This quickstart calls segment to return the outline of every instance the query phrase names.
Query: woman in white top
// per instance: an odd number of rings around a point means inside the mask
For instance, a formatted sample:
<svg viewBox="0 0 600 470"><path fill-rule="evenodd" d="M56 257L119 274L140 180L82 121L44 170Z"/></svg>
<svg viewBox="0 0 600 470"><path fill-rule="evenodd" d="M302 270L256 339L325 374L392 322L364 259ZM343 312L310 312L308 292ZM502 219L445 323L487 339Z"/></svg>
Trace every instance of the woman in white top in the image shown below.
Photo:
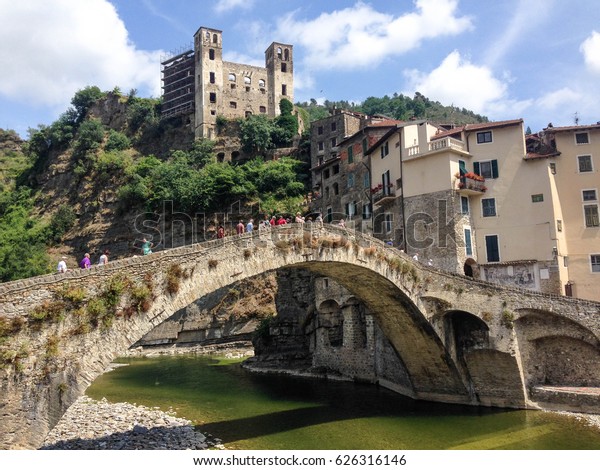
<svg viewBox="0 0 600 470"><path fill-rule="evenodd" d="M109 262L108 261L109 250L105 250L103 254L100 256L98 265L105 265Z"/></svg>

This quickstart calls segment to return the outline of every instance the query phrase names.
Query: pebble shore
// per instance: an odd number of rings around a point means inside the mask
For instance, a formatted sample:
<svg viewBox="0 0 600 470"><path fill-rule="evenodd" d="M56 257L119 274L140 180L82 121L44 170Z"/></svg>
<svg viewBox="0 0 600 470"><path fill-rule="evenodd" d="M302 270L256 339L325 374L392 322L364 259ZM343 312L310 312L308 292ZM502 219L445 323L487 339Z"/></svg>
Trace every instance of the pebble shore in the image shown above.
<svg viewBox="0 0 600 470"><path fill-rule="evenodd" d="M84 395L74 403L48 435L40 449L83 450L197 450L213 448L224 448L218 439L203 435L195 430L190 420L176 417L173 411L164 412L159 410L127 403L110 403L104 399L98 402Z"/></svg>

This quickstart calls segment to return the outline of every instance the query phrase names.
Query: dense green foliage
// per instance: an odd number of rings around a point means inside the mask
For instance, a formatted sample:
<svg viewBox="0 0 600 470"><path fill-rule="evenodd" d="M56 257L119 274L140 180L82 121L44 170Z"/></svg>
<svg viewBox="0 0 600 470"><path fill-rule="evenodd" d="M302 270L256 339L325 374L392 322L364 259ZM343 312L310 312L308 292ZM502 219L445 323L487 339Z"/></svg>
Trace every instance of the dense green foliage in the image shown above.
<svg viewBox="0 0 600 470"><path fill-rule="evenodd" d="M15 191L2 193L0 200L0 278L2 282L28 277L48 272L49 259L46 253L46 243L49 237L47 226L31 217L32 201L30 188L21 188Z"/></svg>
<svg viewBox="0 0 600 470"><path fill-rule="evenodd" d="M350 103L346 101L332 102L326 100L322 106L318 105L315 99L311 99L310 103L297 103L297 106L301 107L308 112L312 121L324 118L329 116L329 110L336 108L360 112L369 115L383 115L397 120L422 119L427 119L435 122L461 124L481 122L488 122L487 118L466 109L453 106L443 106L439 102L430 100L418 92L412 98L396 93L391 97L385 96L381 98L369 97L361 103Z"/></svg>
<svg viewBox="0 0 600 470"><path fill-rule="evenodd" d="M120 190L120 199L126 205L141 204L151 211L160 211L163 203L172 201L175 210L191 213L219 211L236 202L255 202L274 211L277 207L295 210L299 209L305 190L304 184L299 181L298 173L301 163L291 158L283 158L275 161L265 162L260 159L255 159L242 165L235 165L204 159L204 164L189 164L197 158L193 152L176 151L168 161L162 161L152 156L145 157L137 161L128 172L129 180Z"/></svg>

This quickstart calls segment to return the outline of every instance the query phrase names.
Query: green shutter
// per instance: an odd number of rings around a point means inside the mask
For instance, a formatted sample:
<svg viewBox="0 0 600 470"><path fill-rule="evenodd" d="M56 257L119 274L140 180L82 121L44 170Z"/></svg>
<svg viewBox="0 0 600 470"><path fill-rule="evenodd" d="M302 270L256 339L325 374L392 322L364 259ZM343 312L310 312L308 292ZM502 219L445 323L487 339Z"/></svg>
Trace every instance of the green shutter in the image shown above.
<svg viewBox="0 0 600 470"><path fill-rule="evenodd" d="M479 162L474 162L473 165L474 170L473 170L475 174L480 175L480 166Z"/></svg>
<svg viewBox="0 0 600 470"><path fill-rule="evenodd" d="M494 159L494 160L491 161L492 173L492 178L498 178L499 175L498 170L498 161Z"/></svg>

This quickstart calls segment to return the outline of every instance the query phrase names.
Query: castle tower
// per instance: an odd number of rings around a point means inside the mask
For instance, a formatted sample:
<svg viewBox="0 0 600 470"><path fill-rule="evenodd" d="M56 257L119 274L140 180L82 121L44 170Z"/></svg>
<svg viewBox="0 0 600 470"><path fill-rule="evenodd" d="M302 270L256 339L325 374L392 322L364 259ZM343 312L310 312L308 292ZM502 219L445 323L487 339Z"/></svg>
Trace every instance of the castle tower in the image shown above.
<svg viewBox="0 0 600 470"><path fill-rule="evenodd" d="M281 99L285 98L294 103L293 90L294 90L293 77L293 46L285 44L273 42L265 52L265 60L267 72L268 84L268 116L274 117L280 114L279 105Z"/></svg>
<svg viewBox="0 0 600 470"><path fill-rule="evenodd" d="M197 84L195 98L195 137L213 139L216 135L216 121L218 110L222 108L223 74L222 45L222 31L204 27L200 27L194 36L195 66Z"/></svg>

